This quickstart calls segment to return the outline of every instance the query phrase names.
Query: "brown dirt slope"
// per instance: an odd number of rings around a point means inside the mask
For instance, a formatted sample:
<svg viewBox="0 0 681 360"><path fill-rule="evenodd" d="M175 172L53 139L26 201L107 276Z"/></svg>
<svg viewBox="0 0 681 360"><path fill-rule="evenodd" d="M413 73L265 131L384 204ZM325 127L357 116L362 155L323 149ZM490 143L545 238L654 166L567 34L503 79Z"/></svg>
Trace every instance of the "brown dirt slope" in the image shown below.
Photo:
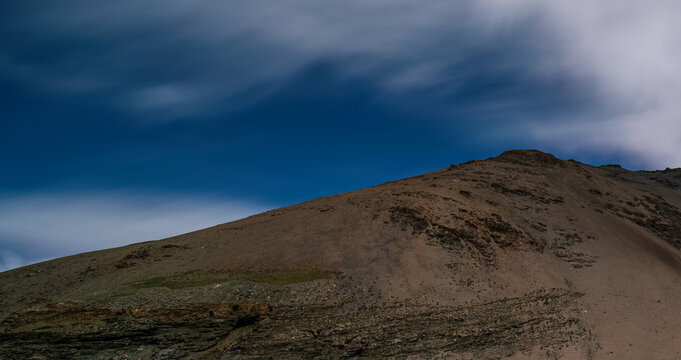
<svg viewBox="0 0 681 360"><path fill-rule="evenodd" d="M615 165L595 167L532 150L514 150L488 160L475 161L349 193L314 200L172 238L71 256L0 273L0 358L116 358L169 359L334 358L363 357L483 359L681 359L681 251L681 169L632 172Z"/></svg>

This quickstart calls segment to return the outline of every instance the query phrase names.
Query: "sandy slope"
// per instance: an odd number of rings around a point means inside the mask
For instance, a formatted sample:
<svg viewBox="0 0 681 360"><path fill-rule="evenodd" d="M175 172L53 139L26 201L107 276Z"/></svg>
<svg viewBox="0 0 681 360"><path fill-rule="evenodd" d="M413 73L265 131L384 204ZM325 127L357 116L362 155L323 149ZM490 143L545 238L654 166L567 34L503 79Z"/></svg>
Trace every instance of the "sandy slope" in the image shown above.
<svg viewBox="0 0 681 360"><path fill-rule="evenodd" d="M275 358L378 356L425 358L672 359L681 358L681 289L678 285L681 273L681 170L631 172L615 166L593 167L535 151L509 151L496 158L462 164L450 168L349 193L323 198L172 238L62 258L0 274L0 357L35 357L248 358Z"/></svg>

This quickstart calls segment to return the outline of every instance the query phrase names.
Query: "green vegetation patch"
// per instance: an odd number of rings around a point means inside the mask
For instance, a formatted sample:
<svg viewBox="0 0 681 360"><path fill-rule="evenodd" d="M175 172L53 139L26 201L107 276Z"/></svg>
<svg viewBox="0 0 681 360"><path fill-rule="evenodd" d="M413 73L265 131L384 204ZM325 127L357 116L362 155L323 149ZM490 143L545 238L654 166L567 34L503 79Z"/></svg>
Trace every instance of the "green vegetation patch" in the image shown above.
<svg viewBox="0 0 681 360"><path fill-rule="evenodd" d="M137 292L133 289L125 288L120 288L120 289L100 291L82 298L85 302L91 303L102 304L107 303L117 298L122 297L133 295Z"/></svg>
<svg viewBox="0 0 681 360"><path fill-rule="evenodd" d="M331 278L337 274L333 272L311 269L313 270L288 270L266 271L245 271L223 272L214 271L208 272L195 271L170 277L160 277L152 278L136 282L131 285L137 288L145 288L164 287L175 289L204 286L229 281L242 280L271 285L286 285Z"/></svg>
<svg viewBox="0 0 681 360"><path fill-rule="evenodd" d="M323 279L327 279L331 278L336 274L332 272L317 270L297 270L293 271L260 272L257 273L245 274L242 279L258 283L261 283L273 285L285 285L306 282Z"/></svg>

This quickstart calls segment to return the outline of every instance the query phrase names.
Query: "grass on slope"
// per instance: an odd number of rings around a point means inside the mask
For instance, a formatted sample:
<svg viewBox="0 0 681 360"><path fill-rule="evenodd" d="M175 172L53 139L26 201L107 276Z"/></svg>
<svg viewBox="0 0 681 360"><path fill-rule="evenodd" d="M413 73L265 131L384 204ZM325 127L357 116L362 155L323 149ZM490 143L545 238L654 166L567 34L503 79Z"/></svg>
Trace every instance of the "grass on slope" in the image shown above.
<svg viewBox="0 0 681 360"><path fill-rule="evenodd" d="M100 304L109 302L119 298L135 295L144 289L163 288L174 290L196 287L200 287L232 281L244 281L275 286L282 286L332 278L338 274L328 271L309 269L307 270L248 271L232 271L228 272L212 271L195 271L168 277L159 277L149 278L126 284L119 287L95 292L79 299L91 303L96 303Z"/></svg>
<svg viewBox="0 0 681 360"><path fill-rule="evenodd" d="M142 288L165 287L173 289L178 289L190 287L197 287L209 285L227 281L242 280L271 285L286 285L323 279L327 279L336 275L332 272L317 270L287 270L285 271L251 271L229 272L192 272L171 277L160 277L152 278L136 282L132 285L137 288Z"/></svg>

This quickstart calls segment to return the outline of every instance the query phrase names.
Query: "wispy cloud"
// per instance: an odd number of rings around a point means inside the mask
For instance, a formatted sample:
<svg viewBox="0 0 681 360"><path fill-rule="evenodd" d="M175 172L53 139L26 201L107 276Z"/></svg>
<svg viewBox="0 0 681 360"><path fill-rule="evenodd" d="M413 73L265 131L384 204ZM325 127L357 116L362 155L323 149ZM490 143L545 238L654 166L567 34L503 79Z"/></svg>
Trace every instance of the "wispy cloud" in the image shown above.
<svg viewBox="0 0 681 360"><path fill-rule="evenodd" d="M23 266L29 263L27 260L20 256L16 253L8 249L0 248L0 272ZM34 257L33 262L38 262L43 259L38 260Z"/></svg>
<svg viewBox="0 0 681 360"><path fill-rule="evenodd" d="M13 49L18 59L38 39L46 36L57 42L68 43L50 54L50 59L24 59L33 67L42 71L24 74L35 83L68 72L74 78L85 77L106 83L115 78L116 84L103 90L127 101L129 109L184 112L188 110L212 111L211 104L238 106L231 98L245 92L264 96L312 64L329 59L338 65L338 71L348 76L373 78L378 89L390 91L420 90L452 78L447 72L453 66L469 58L481 48L499 43L498 34L508 36L509 30L516 31L513 23L503 29L481 29L485 24L470 6L437 0L425 4L402 0L349 1L321 6L318 2L307 0L276 2L257 0L242 3L208 0L192 3L170 0L158 5L142 6L129 0L101 5L81 0L68 0L58 5L43 1L37 15L32 6L20 22L10 22L9 27L23 34ZM93 35L98 44L93 44Z"/></svg>
<svg viewBox="0 0 681 360"><path fill-rule="evenodd" d="M138 113L153 119L175 120L206 112L212 96L212 94L204 89L196 89L177 83L170 83L151 86L137 90L125 95L121 100L123 104Z"/></svg>
<svg viewBox="0 0 681 360"><path fill-rule="evenodd" d="M501 94L490 91L483 103L468 104L471 109L490 109L501 103L514 106L497 110L508 126L529 130L522 132L527 139L546 142L554 148L614 152L634 157L641 167L681 165L681 152L676 151L681 135L681 108L677 100L681 85L681 48L678 44L681 28L676 16L681 10L681 3L669 0L636 1L626 0L551 2L536 0L482 0L473 2L386 0L351 0L331 4L310 0L273 1L255 0L244 2L209 0L194 2L170 0L155 5L125 0L102 4L79 0L68 0L57 3L43 1L14 7L25 16L3 19L4 27L20 34L7 49L19 65L1 71L23 71L23 76L52 84L62 79L65 87L86 92L99 91L117 104L145 115L179 119L253 103L273 92L309 66L320 61L332 61L341 76L361 78L374 85L377 97L401 105L415 103L417 111L433 107L447 115L447 106L462 106L457 96L466 97L472 86L482 86L479 73L488 73L487 85L494 86L505 81L513 88ZM550 119L531 115L532 99L553 91L559 96L583 96L589 104L564 104L564 113L553 112ZM65 45L54 48L47 60L28 56L40 38ZM523 86L534 82L546 84L542 92L522 92ZM569 84L565 89L551 88L552 83ZM590 106L577 116L574 107Z"/></svg>
<svg viewBox="0 0 681 360"><path fill-rule="evenodd" d="M564 58L560 65L565 70L590 80L604 103L612 111L593 115L587 118L567 120L560 127L538 123L538 134L560 146L568 147L577 145L601 151L616 151L636 158L638 165L650 167L681 166L681 153L677 150L681 141L681 107L677 98L681 88L681 48L679 44L681 25L675 15L681 12L681 2L658 0L644 2L628 0L622 1L606 1L548 2L529 0L521 2L531 4L540 13L545 23L543 27L552 32L556 40L556 47Z"/></svg>
<svg viewBox="0 0 681 360"><path fill-rule="evenodd" d="M81 252L120 246L136 242L159 239L239 219L266 210L270 207L245 201L184 194L148 194L126 191L103 193L41 193L29 195L0 197L0 271L42 260Z"/></svg>

